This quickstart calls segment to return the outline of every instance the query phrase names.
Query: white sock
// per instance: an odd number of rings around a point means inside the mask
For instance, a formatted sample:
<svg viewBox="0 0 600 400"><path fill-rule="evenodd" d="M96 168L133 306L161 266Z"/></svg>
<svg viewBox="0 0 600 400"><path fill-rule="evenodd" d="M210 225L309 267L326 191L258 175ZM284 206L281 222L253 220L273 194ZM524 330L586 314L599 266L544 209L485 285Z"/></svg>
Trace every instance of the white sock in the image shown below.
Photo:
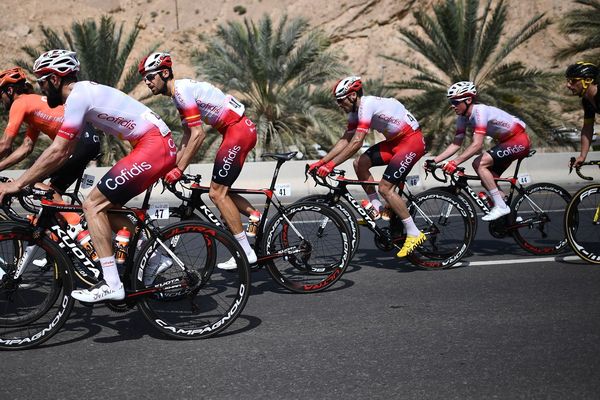
<svg viewBox="0 0 600 400"><path fill-rule="evenodd" d="M253 250L250 245L245 232L243 230L241 233L234 235L235 239L239 242L243 249L246 254L247 255L252 254Z"/></svg>
<svg viewBox="0 0 600 400"><path fill-rule="evenodd" d="M502 208L506 208L507 206L502 197L502 195L498 188L496 188L491 190L490 191L489 193L492 198L494 202L494 205L499 207Z"/></svg>
<svg viewBox="0 0 600 400"><path fill-rule="evenodd" d="M411 216L406 219L402 220L402 222L406 230L408 236L412 236L415 237L419 236L420 232L418 228L416 226Z"/></svg>
<svg viewBox="0 0 600 400"><path fill-rule="evenodd" d="M109 257L100 258L100 262L102 269L104 279L109 286L113 288L120 286L121 282L118 272L116 264L114 255Z"/></svg>

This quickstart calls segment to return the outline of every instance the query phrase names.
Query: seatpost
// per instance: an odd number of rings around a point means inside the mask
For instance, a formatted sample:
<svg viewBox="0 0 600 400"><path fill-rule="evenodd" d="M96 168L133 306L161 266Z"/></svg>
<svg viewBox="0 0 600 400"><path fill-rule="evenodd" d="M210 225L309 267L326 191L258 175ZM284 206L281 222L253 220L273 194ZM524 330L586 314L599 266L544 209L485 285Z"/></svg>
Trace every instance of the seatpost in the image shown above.
<svg viewBox="0 0 600 400"><path fill-rule="evenodd" d="M150 196L151 196L152 190L156 183L147 188L141 208L144 209L148 209Z"/></svg>
<svg viewBox="0 0 600 400"><path fill-rule="evenodd" d="M275 169L270 187L270 190L274 190L278 175L281 165L286 161L284 160L277 160L277 164Z"/></svg>

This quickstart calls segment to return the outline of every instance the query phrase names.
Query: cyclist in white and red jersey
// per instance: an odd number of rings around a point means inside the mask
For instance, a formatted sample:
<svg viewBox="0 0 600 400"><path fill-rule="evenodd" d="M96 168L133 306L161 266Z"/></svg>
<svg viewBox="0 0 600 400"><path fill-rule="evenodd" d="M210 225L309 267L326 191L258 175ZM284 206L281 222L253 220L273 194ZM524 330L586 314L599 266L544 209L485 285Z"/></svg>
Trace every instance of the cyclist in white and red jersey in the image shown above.
<svg viewBox="0 0 600 400"><path fill-rule="evenodd" d="M476 103L477 90L475 84L470 81L460 81L450 86L447 93L451 105L458 116L457 120L455 137L452 143L440 154L434 158L433 162L438 163L452 156L459 150L464 139L468 127L473 129L473 139L471 144L458 156L444 165L444 171L451 174L456 170L457 166L481 151L485 135L493 138L497 144L491 149L475 158L472 165L493 200L494 206L489 213L481 218L485 221L492 221L510 213L510 209L504 201L503 196L493 178L499 177L510 165L514 160L521 159L528 155L530 148L530 139L526 132L526 124L518 118L502 110L492 106Z"/></svg>
<svg viewBox="0 0 600 400"><path fill-rule="evenodd" d="M72 291L72 296L80 301L89 302L124 299L125 294L116 266L111 240L112 236L111 225L106 210L116 205L122 205L158 180L175 165L176 148L167 125L147 107L116 89L87 81L77 82L78 61L74 52L65 50L51 50L41 55L34 63L34 70L42 91L47 96L49 107L65 106L64 120L55 139L30 169L15 181L0 185L0 202L7 193L15 193L61 166L73 151L76 141L85 123L89 122L109 134L132 143L133 151L115 164L107 173L84 201L83 208L93 242L101 263L104 280L88 289ZM132 226L124 217L113 227Z"/></svg>
<svg viewBox="0 0 600 400"><path fill-rule="evenodd" d="M224 93L219 89L209 83L186 79L174 79L171 56L167 53L156 52L149 55L140 62L138 69L144 81L153 94L171 97L181 117L184 133L177 158L177 166L165 176L165 181L171 184L178 181L200 147L206 136L202 123L212 126L223 136L223 140L216 154L209 194L212 202L217 206L229 228L244 250L250 264L256 263L257 258L255 252L250 246L240 218L240 211L247 216L251 214L259 215L258 211L245 199L241 195L229 193L228 190L238 177L248 153L254 148L257 140L256 126L244 114L245 107L232 96ZM236 269L235 259L231 259L216 266L222 269Z"/></svg>
<svg viewBox="0 0 600 400"><path fill-rule="evenodd" d="M425 153L425 143L418 122L406 108L396 99L371 96L363 96L362 82L359 76L351 76L338 81L334 87L333 92L339 107L348 114L348 125L343 136L321 160L310 165L310 170L316 169L319 176L327 176L334 168L354 155L361 147L369 129L377 130L385 136L385 140L370 147L367 151L354 161L353 165L359 180L370 181L374 179L369 169L373 166L388 165L378 186L378 191L391 209L401 218L407 233L407 237L403 246L396 256L405 257L425 241L426 237L416 226L401 196L394 190L395 186L403 185L410 170ZM375 188L371 185L362 186L374 207L379 210L383 208Z"/></svg>
<svg viewBox="0 0 600 400"><path fill-rule="evenodd" d="M586 160L593 138L595 118L596 114L600 114L600 92L598 89L598 81L600 70L597 65L587 62L581 61L569 66L566 71L565 76L567 80L567 87L574 95L577 94L582 100L582 105L584 112L584 119L583 126L581 130L581 145L580 154L576 159L574 166L578 166Z"/></svg>
<svg viewBox="0 0 600 400"><path fill-rule="evenodd" d="M0 100L5 108L9 113L9 120L0 142L0 171L7 169L24 159L32 152L41 132L53 141L63 121L64 106L50 108L44 96L33 93L33 89L29 83L23 70L16 67L0 72ZM55 200L60 201L60 196L83 172L88 163L100 153L100 137L91 126L87 126L78 143L74 152L65 164L51 176L50 185L56 192ZM12 146L23 124L27 127L22 144L13 151ZM68 222L73 225L80 219L76 213L65 213Z"/></svg>

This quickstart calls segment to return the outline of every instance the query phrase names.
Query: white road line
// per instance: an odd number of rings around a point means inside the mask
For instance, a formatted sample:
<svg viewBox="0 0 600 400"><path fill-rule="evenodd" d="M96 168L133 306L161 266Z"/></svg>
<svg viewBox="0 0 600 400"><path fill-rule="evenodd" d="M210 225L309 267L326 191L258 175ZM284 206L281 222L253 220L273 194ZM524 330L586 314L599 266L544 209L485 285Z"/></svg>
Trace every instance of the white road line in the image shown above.
<svg viewBox="0 0 600 400"><path fill-rule="evenodd" d="M555 257L527 258L512 259L489 261L477 261L469 262L469 261L457 263L455 266L466 266L489 265L516 264L535 263L547 262L566 261L573 261L580 260L583 262L578 256L557 256Z"/></svg>

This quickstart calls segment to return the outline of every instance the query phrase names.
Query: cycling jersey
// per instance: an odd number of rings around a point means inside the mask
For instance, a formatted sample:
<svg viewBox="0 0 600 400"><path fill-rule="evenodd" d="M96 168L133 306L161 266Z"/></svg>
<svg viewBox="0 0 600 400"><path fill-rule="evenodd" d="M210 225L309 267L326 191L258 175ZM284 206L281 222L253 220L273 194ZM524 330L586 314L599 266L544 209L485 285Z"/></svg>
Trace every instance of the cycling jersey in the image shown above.
<svg viewBox="0 0 600 400"><path fill-rule="evenodd" d="M183 124L189 127L199 126L203 122L216 128L220 133L224 133L224 128L239 121L242 117L244 113L245 107L231 95L226 95L219 89L207 82L200 82L189 79L174 80L174 94L172 99L180 114Z"/></svg>
<svg viewBox="0 0 600 400"><path fill-rule="evenodd" d="M63 121L64 107L60 106L55 108L50 108L47 103L46 97L35 94L22 94L12 103L9 114L9 120L4 133L9 137L16 137L22 124L26 122L27 126L26 134L34 143L38 138L41 131L53 140Z"/></svg>
<svg viewBox="0 0 600 400"><path fill-rule="evenodd" d="M473 104L470 117L463 116L459 116L457 120L456 138L463 140L466 132L466 127L472 127L475 134L480 134L489 136L499 142L505 141L517 134L525 132L526 124L518 118L509 114L502 110L495 107L482 104Z"/></svg>
<svg viewBox="0 0 600 400"><path fill-rule="evenodd" d="M391 140L403 135L412 133L419 129L419 125L417 121L411 113L407 111L403 104L395 99L370 96L363 96L360 101L360 105L357 112L353 112L349 113L347 131L367 132L371 128L380 132L385 136L386 140Z"/></svg>
<svg viewBox="0 0 600 400"><path fill-rule="evenodd" d="M147 132L156 127L165 136L170 134L169 128L160 117L146 106L122 92L114 88L88 81L75 82L65 104L64 121L57 135L70 141L79 135L84 123L88 122L101 130L122 140L137 141Z"/></svg>

